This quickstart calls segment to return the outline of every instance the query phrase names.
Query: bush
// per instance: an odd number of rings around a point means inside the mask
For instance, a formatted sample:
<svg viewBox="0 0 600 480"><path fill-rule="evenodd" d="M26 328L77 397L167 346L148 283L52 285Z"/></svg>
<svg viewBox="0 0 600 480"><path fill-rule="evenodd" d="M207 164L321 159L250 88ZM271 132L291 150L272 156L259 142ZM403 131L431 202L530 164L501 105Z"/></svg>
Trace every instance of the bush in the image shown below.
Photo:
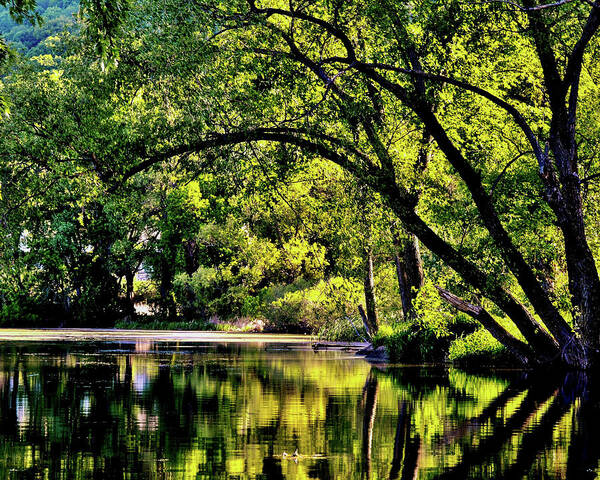
<svg viewBox="0 0 600 480"><path fill-rule="evenodd" d="M140 303L151 303L155 301L159 296L157 287L156 283L151 280L139 280L136 278L133 285L134 293L134 301Z"/></svg>
<svg viewBox="0 0 600 480"><path fill-rule="evenodd" d="M44 320L34 312L35 307L24 301L15 301L8 303L0 304L0 327L11 327L15 326L24 327L28 327L49 326L44 324Z"/></svg>
<svg viewBox="0 0 600 480"><path fill-rule="evenodd" d="M447 360L447 354L451 339L449 335L444 332L439 332L418 321L412 322L404 322L389 326L385 325L381 326L378 333L373 340L374 346L379 346L384 345L388 351L391 362L415 363L434 362L443 362Z"/></svg>
<svg viewBox="0 0 600 480"><path fill-rule="evenodd" d="M504 346L497 341L486 329L480 329L468 335L457 338L450 346L449 351L449 359L454 362L461 365L468 366L503 365L510 365L513 360Z"/></svg>
<svg viewBox="0 0 600 480"><path fill-rule="evenodd" d="M296 282L289 287L284 289L278 287L263 293L264 305L261 311L262 315L267 319L267 329L271 331L304 332L319 333L329 339L338 339L343 338L357 340L352 328L347 319L356 315L356 306L360 301L362 289L360 284L339 277L335 277L326 282L322 280L312 286ZM275 298L273 294L276 290L280 298ZM301 284L305 288L298 288Z"/></svg>

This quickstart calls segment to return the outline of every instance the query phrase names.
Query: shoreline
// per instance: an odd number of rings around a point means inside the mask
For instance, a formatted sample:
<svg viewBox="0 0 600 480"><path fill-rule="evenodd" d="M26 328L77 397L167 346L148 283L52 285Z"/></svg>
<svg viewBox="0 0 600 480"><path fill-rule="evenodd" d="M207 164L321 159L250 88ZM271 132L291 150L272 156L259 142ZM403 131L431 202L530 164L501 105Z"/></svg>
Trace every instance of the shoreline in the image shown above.
<svg viewBox="0 0 600 480"><path fill-rule="evenodd" d="M150 341L160 343L174 342L199 343L280 344L293 345L295 349L311 349L358 351L365 348L368 344L361 342L347 342L323 341L309 335L254 333L222 332L191 330L138 330L79 328L0 328L0 343L9 342L90 342L98 341L103 342L146 342Z"/></svg>

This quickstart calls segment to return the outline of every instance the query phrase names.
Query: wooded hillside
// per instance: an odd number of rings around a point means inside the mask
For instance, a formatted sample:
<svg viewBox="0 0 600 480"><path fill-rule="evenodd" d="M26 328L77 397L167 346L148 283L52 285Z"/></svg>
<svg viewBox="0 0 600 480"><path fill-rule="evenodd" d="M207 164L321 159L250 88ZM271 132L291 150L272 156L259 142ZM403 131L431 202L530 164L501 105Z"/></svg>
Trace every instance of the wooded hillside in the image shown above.
<svg viewBox="0 0 600 480"><path fill-rule="evenodd" d="M74 16L78 13L79 5L79 0L39 0L35 10L43 20L41 25L33 25L29 22L17 23L11 16L7 8L0 9L0 35L15 49L28 56L40 55L49 52L48 48L40 44L46 39L62 32L65 28L74 26L76 22Z"/></svg>

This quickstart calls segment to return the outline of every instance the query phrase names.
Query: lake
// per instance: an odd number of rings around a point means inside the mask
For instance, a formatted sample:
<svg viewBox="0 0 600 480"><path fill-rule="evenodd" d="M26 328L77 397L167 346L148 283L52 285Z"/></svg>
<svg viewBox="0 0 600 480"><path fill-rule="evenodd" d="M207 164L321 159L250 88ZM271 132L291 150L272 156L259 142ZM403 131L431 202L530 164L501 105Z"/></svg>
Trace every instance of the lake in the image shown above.
<svg viewBox="0 0 600 480"><path fill-rule="evenodd" d="M472 375L446 366L374 366L344 349L313 351L306 339L295 337L230 337L190 338L182 334L153 341L152 334L89 336L76 332L62 342L59 333L40 332L28 337L0 333L0 479L408 479L521 478L578 479L597 478L600 453L600 404L596 387L583 374L555 375L528 374L517 370Z"/></svg>

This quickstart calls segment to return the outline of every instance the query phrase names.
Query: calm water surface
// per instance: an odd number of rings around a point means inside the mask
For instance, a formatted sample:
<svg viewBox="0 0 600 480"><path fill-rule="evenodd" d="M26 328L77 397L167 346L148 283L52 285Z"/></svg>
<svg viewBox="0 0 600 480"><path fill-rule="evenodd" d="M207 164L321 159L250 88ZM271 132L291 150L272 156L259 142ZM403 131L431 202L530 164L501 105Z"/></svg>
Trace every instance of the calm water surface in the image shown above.
<svg viewBox="0 0 600 480"><path fill-rule="evenodd" d="M406 367L378 368L343 352L288 349L285 345L240 345L128 342L42 343L0 342L0 479L428 479L501 478L596 479L600 455L600 404L594 383L580 375L528 376L520 372L501 372L494 375L470 375L455 369Z"/></svg>

